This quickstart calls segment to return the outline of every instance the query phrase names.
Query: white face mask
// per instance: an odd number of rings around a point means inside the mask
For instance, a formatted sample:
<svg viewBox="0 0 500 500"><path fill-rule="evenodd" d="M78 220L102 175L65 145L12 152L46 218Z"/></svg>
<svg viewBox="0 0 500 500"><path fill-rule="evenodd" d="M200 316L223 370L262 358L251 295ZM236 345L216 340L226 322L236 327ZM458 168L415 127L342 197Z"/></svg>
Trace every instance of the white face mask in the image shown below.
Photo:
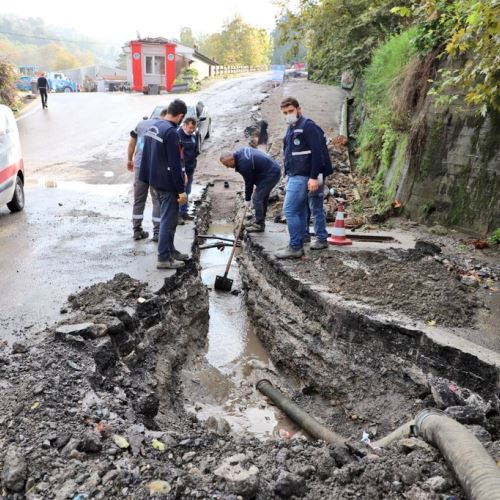
<svg viewBox="0 0 500 500"><path fill-rule="evenodd" d="M298 118L297 114L287 114L285 118L287 123L290 125L294 125L298 120Z"/></svg>

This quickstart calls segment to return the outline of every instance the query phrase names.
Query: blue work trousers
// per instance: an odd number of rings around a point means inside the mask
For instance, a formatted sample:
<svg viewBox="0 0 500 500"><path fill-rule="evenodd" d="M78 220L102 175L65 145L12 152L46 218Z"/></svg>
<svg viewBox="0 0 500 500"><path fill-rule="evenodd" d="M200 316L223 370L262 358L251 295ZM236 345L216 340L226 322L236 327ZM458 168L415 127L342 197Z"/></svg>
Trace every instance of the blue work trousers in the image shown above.
<svg viewBox="0 0 500 500"><path fill-rule="evenodd" d="M276 171L269 175L264 179L263 179L257 184L252 198L255 214L255 220L256 224L264 226L266 217L269 198L271 192L278 182L280 178L280 172Z"/></svg>
<svg viewBox="0 0 500 500"><path fill-rule="evenodd" d="M315 235L317 240L326 241L328 237L328 233L326 229L326 218L324 208L324 188L323 184L320 184L319 189L315 192L309 192L308 195L309 212L313 219ZM309 234L309 221L306 222L306 234Z"/></svg>
<svg viewBox="0 0 500 500"><path fill-rule="evenodd" d="M174 240L178 219L179 204L177 200L178 194L174 192L162 191L157 189L156 191L160 202L160 224L158 248L158 261L165 261L173 259L174 245Z"/></svg>

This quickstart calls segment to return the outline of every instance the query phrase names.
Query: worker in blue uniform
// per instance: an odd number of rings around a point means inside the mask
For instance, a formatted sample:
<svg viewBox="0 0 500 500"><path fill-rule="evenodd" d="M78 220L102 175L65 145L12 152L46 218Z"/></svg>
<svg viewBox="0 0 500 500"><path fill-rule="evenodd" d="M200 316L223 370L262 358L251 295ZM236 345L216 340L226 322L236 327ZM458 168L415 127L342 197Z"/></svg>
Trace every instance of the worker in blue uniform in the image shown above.
<svg viewBox="0 0 500 500"><path fill-rule="evenodd" d="M308 205L313 219L316 238L311 244L311 250L319 250L328 247L327 239L326 220L323 204L324 178L332 173L332 167L324 133L312 120L303 116L299 103L295 98L289 97L281 102L281 110L289 126L285 135L283 152L284 158L285 174L288 178L283 209L287 222L290 239L287 247L275 253L276 257L281 259L290 258L301 258L304 254L303 243L308 232Z"/></svg>
<svg viewBox="0 0 500 500"><path fill-rule="evenodd" d="M196 131L197 123L196 119L193 117L188 117L183 120L182 126L178 130L179 140L181 148L181 156L184 167L186 185L185 186L185 191L189 200L193 181L194 173L197 163L197 156L199 155L198 136ZM184 224L184 221L190 219L187 210L187 203L179 207L179 224Z"/></svg>
<svg viewBox="0 0 500 500"><path fill-rule="evenodd" d="M160 202L160 221L157 269L176 269L184 266L184 261L189 259L188 255L181 253L175 249L174 240L178 219L179 206L187 203L187 196L185 192L185 181L181 161L179 139L177 128L182 121L187 111L186 105L183 100L176 99L169 104L165 117L155 122L144 135L144 143L139 176L140 181L150 184L155 190Z"/></svg>
<svg viewBox="0 0 500 500"><path fill-rule="evenodd" d="M226 152L221 155L220 160L222 164L228 168L232 168L244 178L245 186L245 206L250 206L252 199L255 213L255 222L245 228L247 232L263 232L265 229L265 225L268 202L271 191L277 184L281 175L279 165L269 156L260 150L249 147L245 147L233 152Z"/></svg>

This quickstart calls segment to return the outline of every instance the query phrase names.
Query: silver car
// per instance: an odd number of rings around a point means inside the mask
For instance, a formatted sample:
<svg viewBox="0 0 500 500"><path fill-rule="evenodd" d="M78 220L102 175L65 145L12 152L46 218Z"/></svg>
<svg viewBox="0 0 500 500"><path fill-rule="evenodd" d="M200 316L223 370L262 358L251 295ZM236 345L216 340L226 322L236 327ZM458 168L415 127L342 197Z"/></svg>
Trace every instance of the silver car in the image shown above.
<svg viewBox="0 0 500 500"><path fill-rule="evenodd" d="M186 102L187 108L186 118L191 116L197 120L197 127L196 131L198 139L198 151L201 152L202 145L205 139L209 139L211 132L211 118L207 108L202 101L198 101L196 104L188 102ZM150 116L151 119L159 118L162 110L168 107L169 101L156 106Z"/></svg>

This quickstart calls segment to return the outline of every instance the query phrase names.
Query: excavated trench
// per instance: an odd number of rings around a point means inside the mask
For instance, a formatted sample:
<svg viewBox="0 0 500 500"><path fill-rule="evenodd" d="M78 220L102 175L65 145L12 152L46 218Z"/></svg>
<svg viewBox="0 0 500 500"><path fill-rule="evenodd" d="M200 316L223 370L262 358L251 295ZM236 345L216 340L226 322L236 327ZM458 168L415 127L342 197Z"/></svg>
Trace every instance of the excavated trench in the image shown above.
<svg viewBox="0 0 500 500"><path fill-rule="evenodd" d="M360 442L365 433L372 440L386 435L426 406L460 406L496 461L500 459L500 417L498 401L494 396L497 373L479 360L441 345L440 349L412 331L337 305L325 302L324 295L294 279L255 242L248 238L231 272L234 294L213 291L215 276L222 274L229 248L201 250L196 242L192 247L193 258L185 268L166 277L163 288L154 294L146 284L120 273L107 283L98 283L70 296L64 319L35 344L17 349L10 358L0 355L0 381L3 390L0 438L2 468L1 487L11 492L28 491L30 500L41 498L148 498L160 487L167 498L310 498L437 499L442 492L463 499L462 491L439 453L421 440L410 440L375 453ZM320 422L349 440L349 448L310 439L254 388L259 379L267 379ZM232 225L209 225L209 204L202 199L197 206L196 234L212 232L232 240ZM448 377L466 388L445 381L431 388L426 375L430 373ZM24 462L27 466L18 470L10 465Z"/></svg>
<svg viewBox="0 0 500 500"><path fill-rule="evenodd" d="M201 279L208 290L209 302L209 319L207 343L202 351L193 353L186 362L181 373L186 410L194 415L208 427L219 431L252 436L262 439L290 437L302 435L299 429L275 407L270 405L255 388L257 382L263 377L270 378L283 384L282 379L271 360L267 351L257 337L247 311L238 264L234 260L228 277L233 279L232 292L225 292L214 290L215 276L224 274L225 266L231 252L231 246L203 249L200 254ZM216 242L233 239L233 224L213 224L206 233L215 237ZM292 390L298 386L288 379L286 386Z"/></svg>

